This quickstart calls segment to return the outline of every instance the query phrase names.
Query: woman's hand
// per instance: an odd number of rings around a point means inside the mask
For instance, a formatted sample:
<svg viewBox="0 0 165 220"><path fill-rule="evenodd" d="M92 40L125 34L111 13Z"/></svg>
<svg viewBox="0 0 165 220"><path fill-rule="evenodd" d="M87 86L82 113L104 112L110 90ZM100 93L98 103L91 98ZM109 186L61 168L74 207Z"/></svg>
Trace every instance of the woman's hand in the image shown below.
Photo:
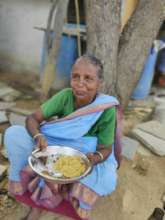
<svg viewBox="0 0 165 220"><path fill-rule="evenodd" d="M93 166L100 162L100 160L99 156L94 153L89 153L86 155L90 161L92 165Z"/></svg>
<svg viewBox="0 0 165 220"><path fill-rule="evenodd" d="M45 137L40 132L40 124L45 120L41 109L38 109L37 111L27 117L26 122L26 127L29 133L33 138L33 139L36 143L37 147L42 150L48 146L47 141Z"/></svg>
<svg viewBox="0 0 165 220"><path fill-rule="evenodd" d="M106 160L111 153L112 152L112 148L111 145L107 148L106 148L102 145L98 145L98 151L97 149L94 153L92 152L86 154L88 155L86 155L90 161L92 165L95 165L102 162Z"/></svg>
<svg viewBox="0 0 165 220"><path fill-rule="evenodd" d="M48 146L47 141L43 135L39 135L41 136L36 137L36 139L35 139L37 147L41 150L43 150Z"/></svg>

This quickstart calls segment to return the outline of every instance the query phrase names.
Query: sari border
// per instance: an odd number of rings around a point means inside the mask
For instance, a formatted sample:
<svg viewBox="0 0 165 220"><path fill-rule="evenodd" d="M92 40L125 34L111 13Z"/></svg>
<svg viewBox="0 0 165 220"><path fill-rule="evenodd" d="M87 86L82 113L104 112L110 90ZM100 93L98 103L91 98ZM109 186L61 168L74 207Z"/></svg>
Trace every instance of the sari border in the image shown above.
<svg viewBox="0 0 165 220"><path fill-rule="evenodd" d="M73 197L85 203L90 206L93 206L98 198L101 196L91 189L87 187L83 184L79 182L76 183L74 183L70 192L70 197Z"/></svg>

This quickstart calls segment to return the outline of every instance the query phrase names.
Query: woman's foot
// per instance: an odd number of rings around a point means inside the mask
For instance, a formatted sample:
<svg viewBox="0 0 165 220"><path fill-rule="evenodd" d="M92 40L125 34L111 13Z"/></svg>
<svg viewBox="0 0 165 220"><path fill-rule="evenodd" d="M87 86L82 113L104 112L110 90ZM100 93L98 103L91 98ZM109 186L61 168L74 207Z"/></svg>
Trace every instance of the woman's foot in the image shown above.
<svg viewBox="0 0 165 220"><path fill-rule="evenodd" d="M71 203L79 217L84 220L87 220L89 217L90 211L89 210L81 209L79 206L79 201L75 198L71 198Z"/></svg>
<svg viewBox="0 0 165 220"><path fill-rule="evenodd" d="M9 184L9 191L11 194L18 195L22 195L24 191L21 183L19 182L10 181Z"/></svg>
<svg viewBox="0 0 165 220"><path fill-rule="evenodd" d="M21 220L39 220L41 216L42 212L42 210L37 208L32 208L26 217L25 217Z"/></svg>

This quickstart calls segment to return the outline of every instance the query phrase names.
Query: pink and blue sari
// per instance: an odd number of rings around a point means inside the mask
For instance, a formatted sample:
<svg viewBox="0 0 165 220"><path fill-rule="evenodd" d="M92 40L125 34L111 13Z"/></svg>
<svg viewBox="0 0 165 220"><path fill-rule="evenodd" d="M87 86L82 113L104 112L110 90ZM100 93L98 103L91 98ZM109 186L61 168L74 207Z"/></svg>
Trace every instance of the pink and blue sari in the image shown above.
<svg viewBox="0 0 165 220"><path fill-rule="evenodd" d="M57 207L65 207L67 201L69 201L77 211L78 215L83 219L87 218L89 212L99 197L109 195L115 190L117 182L117 168L120 162L120 157L121 149L118 126L116 126L116 135L110 156L103 162L95 165L91 173L79 181L73 184L61 185L58 192L55 192L53 184L47 182L42 178L36 175L30 168L27 161L29 156L34 149L35 144L32 138L24 127L20 126L12 126L6 130L5 137L5 146L6 146L10 163L9 178L10 183L9 185L9 189L12 193L12 182L21 182L24 190L21 195L16 195L17 199L30 205L45 209L50 211L59 212ZM87 106L81 108L64 118L41 125L40 132L47 138L49 148L55 146L53 145L68 146L78 150L84 153L95 152L97 147L97 137L84 136L96 122L99 118L105 109L120 105L114 97L102 94L99 94L93 102ZM77 215L72 213L69 216L75 219L80 219ZM85 214L80 214L80 212Z"/></svg>

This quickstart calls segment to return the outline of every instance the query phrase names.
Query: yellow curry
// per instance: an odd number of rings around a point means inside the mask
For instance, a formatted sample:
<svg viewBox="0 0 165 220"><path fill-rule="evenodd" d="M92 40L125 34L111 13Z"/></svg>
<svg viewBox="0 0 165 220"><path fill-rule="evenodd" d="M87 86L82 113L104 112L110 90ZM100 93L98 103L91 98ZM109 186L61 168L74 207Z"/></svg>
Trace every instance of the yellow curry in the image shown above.
<svg viewBox="0 0 165 220"><path fill-rule="evenodd" d="M53 169L54 167L54 170L59 172L63 174L64 177L70 178L77 177L81 175L85 172L86 167L85 162L80 158L82 157L76 156L61 156L54 164Z"/></svg>

